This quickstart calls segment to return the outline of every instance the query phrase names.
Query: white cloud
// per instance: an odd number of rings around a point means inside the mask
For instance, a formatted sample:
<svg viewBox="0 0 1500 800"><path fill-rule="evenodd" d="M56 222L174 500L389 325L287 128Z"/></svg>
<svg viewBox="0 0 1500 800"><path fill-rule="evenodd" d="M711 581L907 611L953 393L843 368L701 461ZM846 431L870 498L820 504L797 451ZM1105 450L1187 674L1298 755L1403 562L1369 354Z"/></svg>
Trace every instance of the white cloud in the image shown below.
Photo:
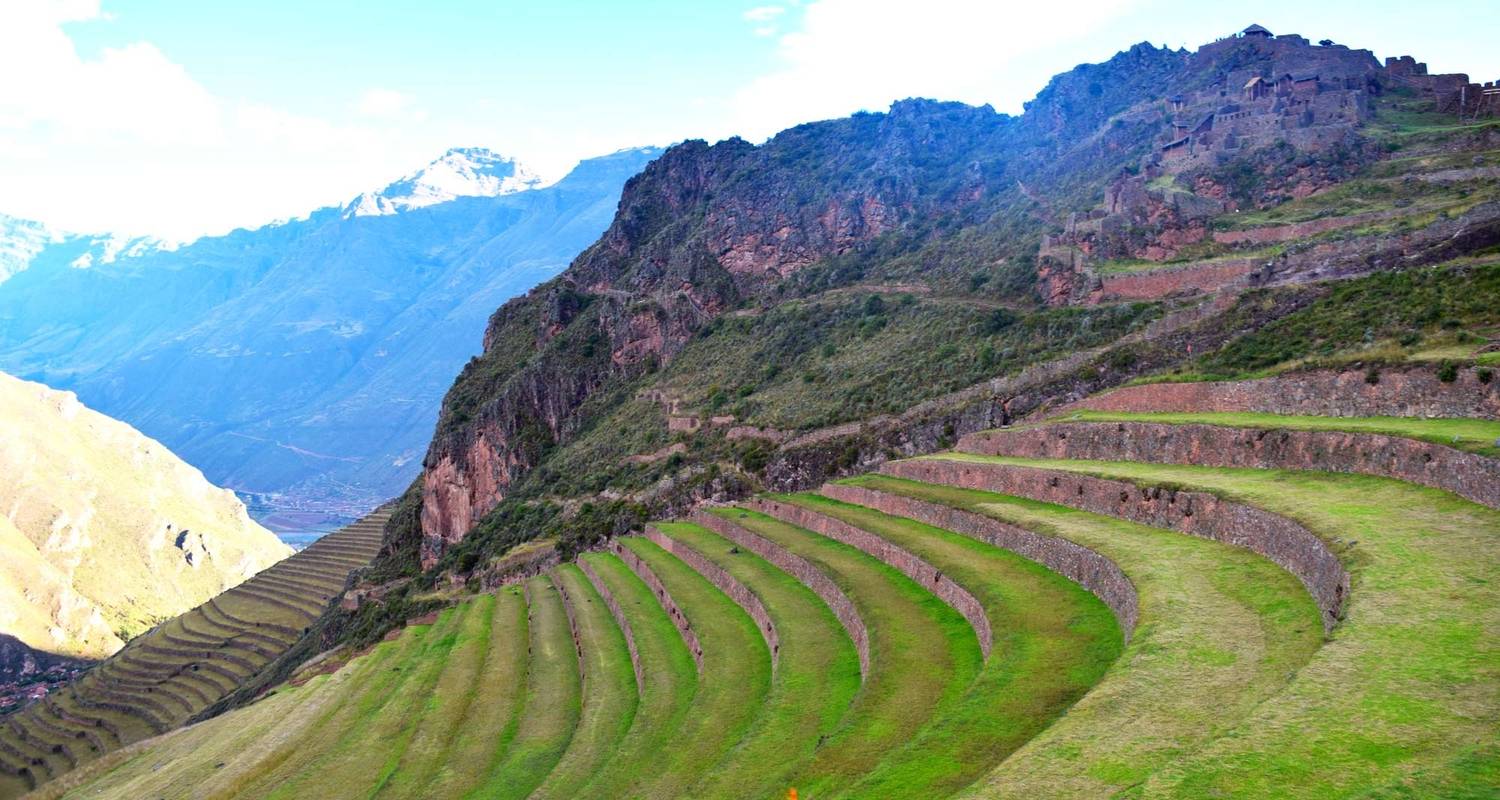
<svg viewBox="0 0 1500 800"><path fill-rule="evenodd" d="M1128 10L1139 0L1074 0L1063 10L1056 4L951 0L820 0L805 5L799 29L785 33L778 42L779 68L741 88L732 99L734 129L755 140L800 122L844 115L860 109L881 110L898 98L921 96L994 104L1002 110L1014 110L1046 82L1052 70L1028 64L1028 58L1066 41L1086 35Z"/></svg>
<svg viewBox="0 0 1500 800"><path fill-rule="evenodd" d="M360 114L373 117L392 117L403 116L411 104L412 100L408 95L397 91L380 88L372 88L362 93L356 107Z"/></svg>
<svg viewBox="0 0 1500 800"><path fill-rule="evenodd" d="M179 240L302 214L319 205L342 203L383 177L394 177L426 161L450 145L441 132L411 129L426 118L403 93L375 88L356 98L354 124L299 114L261 102L217 96L150 42L135 41L84 58L62 26L66 23L109 24L97 0L0 0L0 76L0 133L0 212L43 221L55 227L87 233L126 232Z"/></svg>
<svg viewBox="0 0 1500 800"><path fill-rule="evenodd" d="M770 37L776 35L780 30L777 22L787 11L786 7L778 5L766 5L751 8L742 13L742 18L756 25L752 29L755 35L759 37Z"/></svg>
<svg viewBox="0 0 1500 800"><path fill-rule="evenodd" d="M0 131L46 127L55 134L74 141L99 136L128 136L155 143L175 143L217 137L218 102L179 67L148 42L104 49L96 60L81 59L60 24L100 17L97 1L0 5L0 73L11 77L0 83Z"/></svg>
<svg viewBox="0 0 1500 800"><path fill-rule="evenodd" d="M754 7L744 12L743 18L752 22L765 22L770 21L785 13L785 8L781 6L769 5Z"/></svg>

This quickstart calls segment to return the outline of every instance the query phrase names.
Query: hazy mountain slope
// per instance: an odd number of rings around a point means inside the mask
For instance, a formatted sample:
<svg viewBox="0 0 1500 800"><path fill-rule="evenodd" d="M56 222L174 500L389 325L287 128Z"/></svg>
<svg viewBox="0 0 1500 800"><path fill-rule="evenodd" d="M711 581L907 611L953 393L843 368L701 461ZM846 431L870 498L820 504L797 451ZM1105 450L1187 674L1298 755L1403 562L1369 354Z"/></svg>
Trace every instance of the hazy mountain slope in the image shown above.
<svg viewBox="0 0 1500 800"><path fill-rule="evenodd" d="M290 549L249 518L242 503L230 491L211 486L200 472L128 426L82 406L74 395L0 374L0 528L0 630L41 651L88 657L104 656L150 625L196 605L289 554Z"/></svg>
<svg viewBox="0 0 1500 800"><path fill-rule="evenodd" d="M586 161L556 185L537 190L514 163L483 151L452 151L429 168L339 209L326 209L300 220L200 241L188 247L84 270L57 263L35 264L0 288L0 366L78 392L85 401L161 440L220 484L260 495L273 507L356 513L398 492L415 473L443 391L463 362L478 352L485 319L496 305L555 274L609 223L622 184L656 154L644 148Z"/></svg>

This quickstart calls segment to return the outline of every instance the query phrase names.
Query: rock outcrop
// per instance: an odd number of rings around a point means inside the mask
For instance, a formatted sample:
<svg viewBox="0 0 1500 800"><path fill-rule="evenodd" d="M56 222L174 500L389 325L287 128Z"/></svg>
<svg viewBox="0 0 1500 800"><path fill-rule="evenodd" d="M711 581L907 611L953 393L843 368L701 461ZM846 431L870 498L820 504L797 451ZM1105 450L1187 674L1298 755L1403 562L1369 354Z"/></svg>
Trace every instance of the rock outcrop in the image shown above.
<svg viewBox="0 0 1500 800"><path fill-rule="evenodd" d="M250 520L244 506L232 492L211 486L200 472L130 427L85 408L74 395L0 374L0 509L0 631L35 649L65 656L100 658L120 648L122 641L229 588L291 553L290 548Z"/></svg>

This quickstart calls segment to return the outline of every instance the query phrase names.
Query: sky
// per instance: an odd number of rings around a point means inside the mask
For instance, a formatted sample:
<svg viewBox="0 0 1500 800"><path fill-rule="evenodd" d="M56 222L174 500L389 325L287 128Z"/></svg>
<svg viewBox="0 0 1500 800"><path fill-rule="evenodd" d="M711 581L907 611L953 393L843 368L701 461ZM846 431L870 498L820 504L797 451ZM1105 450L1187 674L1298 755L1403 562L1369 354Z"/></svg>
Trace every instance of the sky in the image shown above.
<svg viewBox="0 0 1500 800"><path fill-rule="evenodd" d="M1195 0L1054 0L1047 2L928 0L549 0L257 0L251 4L186 0L0 0L0 207L0 212L75 232L144 234L179 241L304 214L385 184L458 146L490 146L556 179L582 159L628 147L740 136L757 142L792 124L885 108L894 100L914 95L964 101L1016 114L1053 74L1108 57L1138 41L1191 49L1251 24L1370 49L1379 57L1412 53L1436 72L1466 72L1479 81L1500 78L1500 50L1493 43L1500 7L1494 0L1363 0L1266 0L1253 7Z"/></svg>

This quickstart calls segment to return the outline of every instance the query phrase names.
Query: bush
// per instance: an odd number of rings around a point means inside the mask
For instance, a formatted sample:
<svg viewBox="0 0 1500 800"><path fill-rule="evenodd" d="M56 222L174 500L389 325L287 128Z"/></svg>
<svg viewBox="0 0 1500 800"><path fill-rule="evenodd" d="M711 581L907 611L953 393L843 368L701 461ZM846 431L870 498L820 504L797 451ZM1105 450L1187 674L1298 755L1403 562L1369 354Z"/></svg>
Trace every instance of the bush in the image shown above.
<svg viewBox="0 0 1500 800"><path fill-rule="evenodd" d="M1482 368L1476 371L1476 376L1481 384L1488 384L1492 381L1493 375L1492 371L1487 368Z"/></svg>
<svg viewBox="0 0 1500 800"><path fill-rule="evenodd" d="M1440 381L1444 383L1452 383L1456 381L1458 373L1457 365L1452 362L1445 361L1439 367L1437 371L1437 376Z"/></svg>
<svg viewBox="0 0 1500 800"><path fill-rule="evenodd" d="M1380 380L1380 373L1378 368L1372 365L1367 371L1365 377L1365 382L1370 385L1377 385Z"/></svg>

